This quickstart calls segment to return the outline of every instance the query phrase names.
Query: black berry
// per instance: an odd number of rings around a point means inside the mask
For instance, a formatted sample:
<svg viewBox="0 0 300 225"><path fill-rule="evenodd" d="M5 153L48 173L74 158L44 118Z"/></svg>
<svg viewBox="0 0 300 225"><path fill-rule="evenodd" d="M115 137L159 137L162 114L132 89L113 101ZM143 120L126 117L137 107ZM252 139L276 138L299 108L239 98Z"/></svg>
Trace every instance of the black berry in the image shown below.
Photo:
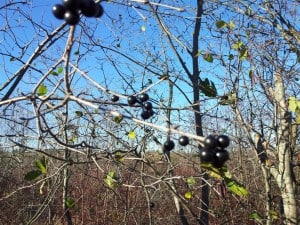
<svg viewBox="0 0 300 225"><path fill-rule="evenodd" d="M142 119L146 120L147 119L148 119L152 116L154 115L154 111L152 110L143 110L141 114Z"/></svg>
<svg viewBox="0 0 300 225"><path fill-rule="evenodd" d="M71 11L66 11L64 15L64 18L67 24L71 25L75 25L79 22L80 18L78 13Z"/></svg>
<svg viewBox="0 0 300 225"><path fill-rule="evenodd" d="M137 104L137 98L134 96L129 96L127 99L129 107L130 106L133 106L136 102Z"/></svg>
<svg viewBox="0 0 300 225"><path fill-rule="evenodd" d="M80 0L62 0L62 2L64 6L66 9L67 10L73 11L74 12L78 10L80 6Z"/></svg>
<svg viewBox="0 0 300 225"><path fill-rule="evenodd" d="M230 142L230 138L228 136L224 135L219 135L217 138L219 148L220 147L225 148L229 146Z"/></svg>
<svg viewBox="0 0 300 225"><path fill-rule="evenodd" d="M204 146L208 148L216 148L218 146L218 142L215 136L214 135L210 135L206 137L204 141Z"/></svg>
<svg viewBox="0 0 300 225"><path fill-rule="evenodd" d="M215 154L215 156L217 159L219 163L224 164L229 158L229 154L227 150L223 149L218 149Z"/></svg>
<svg viewBox="0 0 300 225"><path fill-rule="evenodd" d="M152 110L152 103L150 102L145 102L144 101L143 106L146 110Z"/></svg>
<svg viewBox="0 0 300 225"><path fill-rule="evenodd" d="M111 101L113 102L117 102L119 100L119 96L113 95L111 97Z"/></svg>
<svg viewBox="0 0 300 225"><path fill-rule="evenodd" d="M215 150L213 149L211 149L204 147L205 148L201 148L200 151L200 156L201 162L212 163L213 159L214 161L215 155Z"/></svg>
<svg viewBox="0 0 300 225"><path fill-rule="evenodd" d="M54 15L57 19L64 19L64 15L66 11L64 6L60 4L56 4L52 7L52 11Z"/></svg>
<svg viewBox="0 0 300 225"><path fill-rule="evenodd" d="M181 136L179 139L179 143L181 146L185 146L189 144L189 138L186 136Z"/></svg>
<svg viewBox="0 0 300 225"><path fill-rule="evenodd" d="M149 95L146 93L142 93L138 95L138 99L142 102L145 102L149 100Z"/></svg>
<svg viewBox="0 0 300 225"><path fill-rule="evenodd" d="M98 8L98 13L94 16L97 18L99 18L103 15L104 11L104 10L101 4L97 4Z"/></svg>
<svg viewBox="0 0 300 225"><path fill-rule="evenodd" d="M80 3L80 7L82 14L86 16L87 17L96 17L94 16L98 15L99 11L100 7L99 9L98 3L97 5L93 0L82 0Z"/></svg>
<svg viewBox="0 0 300 225"><path fill-rule="evenodd" d="M170 140L169 140L165 142L163 146L164 146L164 151L171 151L175 146L175 145L174 141Z"/></svg>

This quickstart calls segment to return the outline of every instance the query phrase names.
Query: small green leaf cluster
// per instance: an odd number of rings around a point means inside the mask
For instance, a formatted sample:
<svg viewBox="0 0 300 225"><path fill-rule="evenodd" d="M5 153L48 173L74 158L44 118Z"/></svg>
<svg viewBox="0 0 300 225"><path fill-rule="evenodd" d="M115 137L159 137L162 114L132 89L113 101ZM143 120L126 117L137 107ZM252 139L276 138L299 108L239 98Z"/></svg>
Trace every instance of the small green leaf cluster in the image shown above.
<svg viewBox="0 0 300 225"><path fill-rule="evenodd" d="M98 4L93 0L62 0L62 4L56 4L52 7L52 11L54 15L57 19L63 19L70 25L77 25L80 20L80 16L81 14L87 17L93 17L98 18L102 16L104 12L103 8L99 2Z"/></svg>
<svg viewBox="0 0 300 225"><path fill-rule="evenodd" d="M48 174L47 173L46 160L44 156L43 158L35 162L35 168L37 169L28 172L25 176L24 179L28 181L32 181L41 176L42 175Z"/></svg>
<svg viewBox="0 0 300 225"><path fill-rule="evenodd" d="M249 191L243 185L233 178L229 171L228 172L227 167L225 164L224 166L220 168L216 168L210 163L201 163L201 168L207 170L207 174L211 177L215 178L219 180L223 180L223 183L227 189L228 190L234 194L240 197L245 197L249 195Z"/></svg>
<svg viewBox="0 0 300 225"><path fill-rule="evenodd" d="M109 188L114 190L119 184L119 179L116 175L114 171L109 171L105 178L103 179L105 184L108 186L106 187L110 187Z"/></svg>
<svg viewBox="0 0 300 225"><path fill-rule="evenodd" d="M207 78L203 79L205 80L200 79L199 82L199 87L201 91L205 96L210 97L216 97L217 95L217 90L215 85L213 81L212 81Z"/></svg>

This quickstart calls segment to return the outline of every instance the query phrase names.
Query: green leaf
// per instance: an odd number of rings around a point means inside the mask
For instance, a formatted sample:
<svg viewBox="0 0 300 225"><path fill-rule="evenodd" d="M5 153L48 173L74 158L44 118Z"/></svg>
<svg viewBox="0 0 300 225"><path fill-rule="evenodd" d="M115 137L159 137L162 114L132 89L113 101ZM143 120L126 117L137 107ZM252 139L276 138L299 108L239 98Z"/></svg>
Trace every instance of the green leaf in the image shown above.
<svg viewBox="0 0 300 225"><path fill-rule="evenodd" d="M42 174L46 174L47 172L46 164L46 160L44 156L41 160L35 162L36 168L38 168L41 172Z"/></svg>
<svg viewBox="0 0 300 225"><path fill-rule="evenodd" d="M237 195L241 197L246 197L249 193L247 189L241 184L237 181L233 179L226 177L224 177L224 180L226 185L230 191Z"/></svg>
<svg viewBox="0 0 300 225"><path fill-rule="evenodd" d="M81 53L79 51L75 51L74 54L75 55L79 55Z"/></svg>
<svg viewBox="0 0 300 225"><path fill-rule="evenodd" d="M146 28L143 24L141 27L142 32L145 32L146 30Z"/></svg>
<svg viewBox="0 0 300 225"><path fill-rule="evenodd" d="M200 79L199 83L199 87L203 94L208 97L216 97L217 95L217 90L215 86L214 82L211 81L207 78L205 78L205 80Z"/></svg>
<svg viewBox="0 0 300 225"><path fill-rule="evenodd" d="M56 76L57 76L63 72L63 67L61 66L57 68L57 71L53 71L52 70L51 75Z"/></svg>
<svg viewBox="0 0 300 225"><path fill-rule="evenodd" d="M229 60L233 60L234 59L234 55L232 54L231 53L228 57Z"/></svg>
<svg viewBox="0 0 300 225"><path fill-rule="evenodd" d="M249 214L248 218L251 219L262 219L262 217L256 212L252 212L254 213Z"/></svg>
<svg viewBox="0 0 300 225"><path fill-rule="evenodd" d="M261 215L259 215L256 211L248 215L248 218L256 221L256 223L261 224L263 224L262 219L263 219Z"/></svg>
<svg viewBox="0 0 300 225"><path fill-rule="evenodd" d="M208 61L206 62L212 63L213 61L213 57L211 53L207 53L203 55L204 60Z"/></svg>
<svg viewBox="0 0 300 225"><path fill-rule="evenodd" d="M65 201L65 203L67 207L67 208L71 209L75 207L75 205L74 201L71 197L67 197Z"/></svg>
<svg viewBox="0 0 300 225"><path fill-rule="evenodd" d="M221 170L218 170L220 169L214 167L211 163L201 163L200 167L201 165L201 169L202 168L207 170L207 174L211 177L218 179L221 179L224 175Z"/></svg>
<svg viewBox="0 0 300 225"><path fill-rule="evenodd" d="M51 75L56 76L58 76L58 73L56 71L52 71L51 74Z"/></svg>
<svg viewBox="0 0 300 225"><path fill-rule="evenodd" d="M222 105L232 105L236 104L237 97L237 93L235 92L231 92L229 93L224 95L220 97L220 99L219 104Z"/></svg>
<svg viewBox="0 0 300 225"><path fill-rule="evenodd" d="M42 174L41 170L34 170L29 172L25 175L24 179L28 181L32 181L37 178Z"/></svg>
<svg viewBox="0 0 300 225"><path fill-rule="evenodd" d="M228 25L227 24L226 22L222 20L218 20L217 22L216 20L216 26L219 30L220 28L224 28Z"/></svg>
<svg viewBox="0 0 300 225"><path fill-rule="evenodd" d="M47 91L47 87L43 84L39 85L39 87L37 88L37 92L38 96L45 96L46 95L48 90Z"/></svg>
<svg viewBox="0 0 300 225"><path fill-rule="evenodd" d="M196 179L195 181L194 177L188 177L186 180L186 186L187 184L188 188L192 188L196 183Z"/></svg>
<svg viewBox="0 0 300 225"><path fill-rule="evenodd" d="M248 49L246 48L242 48L239 52L239 58L240 60L244 60L248 55Z"/></svg>
<svg viewBox="0 0 300 225"><path fill-rule="evenodd" d="M252 79L253 79L253 70L250 69L248 72L249 78Z"/></svg>
<svg viewBox="0 0 300 225"><path fill-rule="evenodd" d="M196 57L194 58L198 57L203 54L203 51L201 50L199 51L198 51L194 57Z"/></svg>
<svg viewBox="0 0 300 225"><path fill-rule="evenodd" d="M79 111L75 111L76 116L78 117L82 117L83 116L83 112Z"/></svg>
<svg viewBox="0 0 300 225"><path fill-rule="evenodd" d="M240 41L236 42L236 43L232 45L232 49L236 50L240 49L243 45L243 42L241 41Z"/></svg>
<svg viewBox="0 0 300 225"><path fill-rule="evenodd" d="M58 66L57 73L59 74L63 72L63 67L61 65L59 68Z"/></svg>
<svg viewBox="0 0 300 225"><path fill-rule="evenodd" d="M121 123L122 119L123 121L123 116L115 116L113 119L113 121L117 123Z"/></svg>
<svg viewBox="0 0 300 225"><path fill-rule="evenodd" d="M105 178L104 179L105 184L110 188L113 189L115 189L119 182L118 183L118 178L116 176L114 171L109 171Z"/></svg>

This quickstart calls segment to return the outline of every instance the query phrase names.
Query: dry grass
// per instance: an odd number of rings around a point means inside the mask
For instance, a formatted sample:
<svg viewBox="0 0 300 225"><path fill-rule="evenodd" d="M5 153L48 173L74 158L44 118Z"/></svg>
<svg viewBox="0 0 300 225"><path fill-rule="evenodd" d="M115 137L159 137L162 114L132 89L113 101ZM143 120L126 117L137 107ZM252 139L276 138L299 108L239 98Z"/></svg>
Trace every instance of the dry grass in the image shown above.
<svg viewBox="0 0 300 225"><path fill-rule="evenodd" d="M186 211L188 207L197 217L200 213L199 207L201 202L201 171L197 156L192 154L172 153L172 166L160 155L156 153L150 153L145 157L150 160L125 160L121 163L116 161L105 159L99 160L98 164L106 171L102 172L93 164L74 164L70 166L70 181L69 195L74 201L75 207L70 210L74 224L92 225L97 224L109 225L122 224L150 224L150 218L153 224L160 225L179 225L180 221L177 214L168 178L173 177L174 183L183 202L186 206L185 210L190 224L197 224L196 218ZM0 186L0 198L4 198L0 205L0 225L13 224L25 224L37 217L31 224L47 224L56 225L65 224L63 211L61 206L62 178L61 172L54 176L44 185L42 194L40 193L41 183L17 191L8 198L4 197L21 187L31 185L35 182L24 181L24 174L32 169L32 163L38 156L30 154L23 156L22 162L15 161L15 156L1 154L1 167L6 169L1 171ZM264 187L261 174L250 153L245 152L238 157L233 156L228 164L234 176L246 186L250 192L249 198L240 198L227 191L222 197L222 182L212 179L206 180L211 185L210 200L210 220L212 225L230 224L234 225L239 224L256 224L247 216L254 211L264 214ZM119 179L120 185L113 190L107 187L103 181L108 171L114 171ZM189 176L194 176L196 184L189 190L184 180ZM59 163L52 160L48 170L49 175L53 175L58 170L54 165ZM274 197L274 210L280 215L278 200ZM184 195L188 190L193 193L192 199L184 199ZM276 219L273 224L281 224L281 219Z"/></svg>

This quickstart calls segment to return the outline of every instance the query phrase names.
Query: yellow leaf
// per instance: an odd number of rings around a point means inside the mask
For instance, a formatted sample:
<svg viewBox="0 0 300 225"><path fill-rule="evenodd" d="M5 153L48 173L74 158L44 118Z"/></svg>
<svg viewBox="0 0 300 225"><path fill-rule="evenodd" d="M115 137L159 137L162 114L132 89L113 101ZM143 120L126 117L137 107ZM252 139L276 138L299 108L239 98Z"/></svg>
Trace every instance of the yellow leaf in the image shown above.
<svg viewBox="0 0 300 225"><path fill-rule="evenodd" d="M275 220L279 219L278 218L278 215L276 211L274 210L270 210L269 213L270 214L272 219Z"/></svg>
<svg viewBox="0 0 300 225"><path fill-rule="evenodd" d="M201 166L202 168L207 170L207 174L211 177L218 179L221 179L222 177L221 171L213 166L211 163L201 163Z"/></svg>
<svg viewBox="0 0 300 225"><path fill-rule="evenodd" d="M116 152L114 157L116 161L121 162L125 161L124 160L124 158L120 152Z"/></svg>
<svg viewBox="0 0 300 225"><path fill-rule="evenodd" d="M184 197L187 199L191 199L193 196L192 192L189 191L185 193Z"/></svg>
<svg viewBox="0 0 300 225"><path fill-rule="evenodd" d="M135 139L136 137L136 133L133 131L131 131L128 133L128 137L131 139Z"/></svg>
<svg viewBox="0 0 300 225"><path fill-rule="evenodd" d="M144 33L146 31L146 27L143 25L142 24L141 29Z"/></svg>
<svg viewBox="0 0 300 225"><path fill-rule="evenodd" d="M271 163L269 159L266 159L265 161L265 165L268 167L272 166L271 165Z"/></svg>
<svg viewBox="0 0 300 225"><path fill-rule="evenodd" d="M230 30L231 28L231 30L235 28L235 24L231 19L228 26Z"/></svg>
<svg viewBox="0 0 300 225"><path fill-rule="evenodd" d="M236 180L225 177L224 180L226 185L228 189L229 190L235 194L241 197L245 197L249 195L249 193L247 189L241 184L237 181Z"/></svg>
<svg viewBox="0 0 300 225"><path fill-rule="evenodd" d="M299 113L296 117L296 124L300 124L300 115Z"/></svg>
<svg viewBox="0 0 300 225"><path fill-rule="evenodd" d="M292 96L288 98L288 102L289 110L292 112L294 112L298 109L296 108L300 109L300 101L298 101L296 97L292 97Z"/></svg>

